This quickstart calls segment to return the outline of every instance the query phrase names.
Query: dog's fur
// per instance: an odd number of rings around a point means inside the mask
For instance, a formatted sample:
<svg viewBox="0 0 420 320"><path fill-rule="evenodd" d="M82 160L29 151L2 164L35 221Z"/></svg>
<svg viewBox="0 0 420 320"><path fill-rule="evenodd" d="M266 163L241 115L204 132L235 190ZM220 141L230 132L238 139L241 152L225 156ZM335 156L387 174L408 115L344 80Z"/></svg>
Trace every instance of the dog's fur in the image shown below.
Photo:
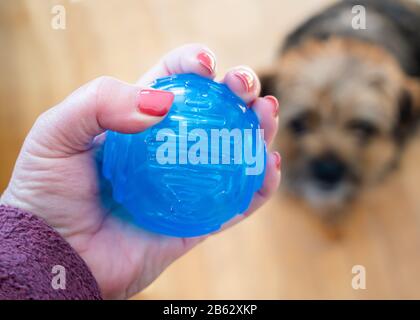
<svg viewBox="0 0 420 320"><path fill-rule="evenodd" d="M342 1L311 18L289 35L284 44L275 65L266 73L261 75L263 94L272 94L280 98L281 114L277 145L284 159L283 182L287 188L303 198L320 212L330 214L341 211L362 187L382 179L397 163L405 142L411 136L420 111L420 6L411 1L395 0L366 0L362 1ZM353 6L362 4L366 9L367 29L356 30L352 28Z"/></svg>

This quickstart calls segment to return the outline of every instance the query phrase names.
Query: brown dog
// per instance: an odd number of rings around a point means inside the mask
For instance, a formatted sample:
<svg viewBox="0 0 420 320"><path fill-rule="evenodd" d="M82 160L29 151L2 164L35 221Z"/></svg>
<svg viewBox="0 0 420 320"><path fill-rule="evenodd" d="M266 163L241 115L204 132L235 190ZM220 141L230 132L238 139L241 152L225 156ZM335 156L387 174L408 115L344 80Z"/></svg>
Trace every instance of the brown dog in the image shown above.
<svg viewBox="0 0 420 320"><path fill-rule="evenodd" d="M343 1L314 16L289 35L284 45L276 65L268 73L261 76L264 94L272 94L278 96L281 102L281 118L277 144L284 160L283 183L287 188L303 198L322 213L335 213L342 210L345 206L364 186L380 180L396 165L404 143L411 134L420 112L420 7L409 1L383 0L366 0L362 1ZM366 10L366 29L354 29L352 7L361 4Z"/></svg>

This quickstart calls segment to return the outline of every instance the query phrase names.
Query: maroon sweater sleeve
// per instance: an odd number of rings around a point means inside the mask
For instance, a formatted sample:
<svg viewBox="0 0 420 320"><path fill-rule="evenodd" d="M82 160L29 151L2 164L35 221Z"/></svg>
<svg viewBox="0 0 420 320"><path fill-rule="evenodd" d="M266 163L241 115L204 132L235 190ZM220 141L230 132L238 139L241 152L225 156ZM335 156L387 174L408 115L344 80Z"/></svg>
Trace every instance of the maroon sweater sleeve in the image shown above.
<svg viewBox="0 0 420 320"><path fill-rule="evenodd" d="M0 299L101 299L99 288L87 265L68 243L54 230L39 218L29 213L15 208L0 206Z"/></svg>

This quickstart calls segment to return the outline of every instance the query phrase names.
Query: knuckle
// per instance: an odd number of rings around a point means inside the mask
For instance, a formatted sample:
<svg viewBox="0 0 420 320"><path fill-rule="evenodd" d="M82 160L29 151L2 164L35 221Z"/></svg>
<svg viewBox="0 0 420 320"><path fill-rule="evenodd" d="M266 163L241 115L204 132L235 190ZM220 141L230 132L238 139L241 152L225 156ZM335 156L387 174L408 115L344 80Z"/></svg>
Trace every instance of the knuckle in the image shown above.
<svg viewBox="0 0 420 320"><path fill-rule="evenodd" d="M96 102L95 105L101 103L103 95L106 95L108 91L109 92L111 87L115 84L116 80L115 78L108 76L104 75L97 78L88 83L87 88L87 93L88 97L90 97Z"/></svg>
<svg viewBox="0 0 420 320"><path fill-rule="evenodd" d="M41 113L36 119L33 126L34 129L41 128L48 124L50 122L54 112L54 108L51 108Z"/></svg>
<svg viewBox="0 0 420 320"><path fill-rule="evenodd" d="M103 75L105 76L101 76L93 80L89 83L89 87L92 92L96 94L97 94L103 89L105 89L115 83L115 79L109 76Z"/></svg>

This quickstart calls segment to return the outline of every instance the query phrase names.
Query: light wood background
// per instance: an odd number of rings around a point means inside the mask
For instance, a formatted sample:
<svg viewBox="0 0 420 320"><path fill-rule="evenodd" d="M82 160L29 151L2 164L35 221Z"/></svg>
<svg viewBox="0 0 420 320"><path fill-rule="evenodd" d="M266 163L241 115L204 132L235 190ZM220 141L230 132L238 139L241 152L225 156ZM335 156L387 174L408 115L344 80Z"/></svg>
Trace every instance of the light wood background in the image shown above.
<svg viewBox="0 0 420 320"><path fill-rule="evenodd" d="M221 72L234 65L244 63L258 69L268 66L284 34L311 13L331 0L252 0L177 1L165 0L106 0L53 1L35 0L0 0L0 190L4 189L10 176L13 164L24 137L39 113L55 104L80 85L100 75L107 74L132 82L150 67L165 51L187 42L204 42L217 53ZM420 171L417 160L420 156L420 140L415 140L406 153L401 169L380 186L364 193L362 198L352 207L346 220L335 230L324 227L313 214L281 193L250 219L226 232L210 239L176 262L152 285L136 297L144 299L163 298L265 298L269 299L298 298L420 298ZM51 25L51 8L57 4L65 5L66 14L66 30L52 30ZM351 285L353 265L363 265L366 269L367 290L354 290Z"/></svg>

